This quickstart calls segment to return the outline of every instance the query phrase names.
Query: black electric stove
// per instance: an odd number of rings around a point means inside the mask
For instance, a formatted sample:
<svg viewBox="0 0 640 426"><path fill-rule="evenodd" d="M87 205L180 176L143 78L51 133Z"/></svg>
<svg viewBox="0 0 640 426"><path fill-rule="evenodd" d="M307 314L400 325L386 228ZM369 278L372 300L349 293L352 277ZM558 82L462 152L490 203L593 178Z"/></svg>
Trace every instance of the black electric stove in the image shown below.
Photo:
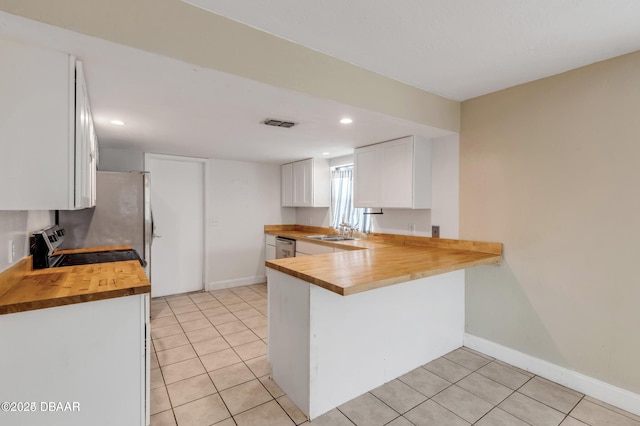
<svg viewBox="0 0 640 426"><path fill-rule="evenodd" d="M33 234L31 245L31 253L33 256L33 269L60 267L134 260L144 266L144 262L136 251L131 249L81 253L63 254L55 254L55 250L64 242L65 230L56 225Z"/></svg>
<svg viewBox="0 0 640 426"><path fill-rule="evenodd" d="M61 255L60 259L56 261L53 267L73 266L89 264L113 262L135 260L140 262L140 264L144 266L142 260L136 251L132 249L127 250L107 251L101 252L79 253L67 254Z"/></svg>

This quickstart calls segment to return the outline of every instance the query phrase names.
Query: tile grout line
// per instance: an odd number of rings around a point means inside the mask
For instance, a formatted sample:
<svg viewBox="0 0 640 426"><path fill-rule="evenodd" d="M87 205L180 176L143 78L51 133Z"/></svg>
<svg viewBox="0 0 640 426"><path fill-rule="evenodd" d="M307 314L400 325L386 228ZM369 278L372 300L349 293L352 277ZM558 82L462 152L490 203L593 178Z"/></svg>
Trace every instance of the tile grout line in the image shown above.
<svg viewBox="0 0 640 426"><path fill-rule="evenodd" d="M248 409L235 414L232 414L223 398L221 397L225 406L231 415L231 417L235 424L237 424L234 417L243 413L268 403L274 400L277 404L277 399L271 393L264 385L260 379L250 367L246 362L247 361L258 358L263 355L246 360L242 359L235 349L234 348L224 336L223 334L218 331L214 324L211 325L220 333L223 338L238 357L241 361L242 364L250 371L254 378L250 380L250 381L257 380L263 388L271 398L270 400L263 403L257 405ZM255 335L255 332L250 328L239 318L232 313L234 312L228 311L241 322L244 323L242 324ZM249 382L249 381L247 381L230 387L224 390L232 389L233 388ZM283 411L290 417L284 408L283 407ZM226 308L226 306L223 302L219 302ZM255 336L259 338L258 340L262 340L257 335ZM233 334L235 333L231 333L229 334ZM206 373L209 374L209 372ZM217 298L216 299L219 301ZM236 364L231 364L234 365ZM226 367L221 367L224 368ZM216 370L211 370L214 371ZM215 387L215 382L214 385Z"/></svg>
<svg viewBox="0 0 640 426"><path fill-rule="evenodd" d="M221 392L215 384L211 378L210 373L202 363L200 359L200 355L196 352L192 342L188 339L187 332L182 325L177 316L178 315L167 301L167 304L173 315L175 317L178 324L182 330L182 334L184 334L187 338L188 344L178 346L176 347L181 347L185 346L190 345L195 354L199 361L205 371L205 373L216 391L224 405L232 420L236 425L237 423L234 418L234 416L229 409L226 402L225 402L220 393ZM208 397L209 395L185 403L174 407L172 399L168 391L167 385L164 378L164 374L162 371L162 366L159 365L160 372L162 377L164 387L168 397L174 419L177 424L177 419L176 414L174 408ZM204 316L215 330L216 330L227 344L233 349L233 347L227 339L220 332L217 328L202 311L202 310L198 304L195 300L189 296L190 301L194 304L198 311L191 311L194 312L199 312L204 315ZM246 360L242 359L236 351L234 351L241 361L254 377L252 380L258 380L267 393L271 397L270 401L273 400L277 401L269 391L259 379L253 370L246 364ZM243 320L239 318L232 312L227 309L239 321L259 339L257 340L262 340L255 333L252 329L245 324ZM216 296L211 295L216 301L226 308L226 305L221 301L215 297ZM188 380L188 378L183 379L174 383L178 383L184 380ZM246 303L240 296L237 296L241 299ZM152 342L156 339L151 338ZM167 365L171 365L176 363L166 364ZM283 409L287 415L289 414ZM157 351L153 351L156 352L156 358L157 356ZM180 306L186 306L185 304ZM261 312L260 315L264 315ZM169 335L164 337L170 337ZM191 359L196 359L194 358L188 358ZM203 292L199 294L204 294ZM232 332L228 334L233 334ZM254 359L259 357L254 357ZM169 348L168 350L173 348ZM182 362L178 361L176 362ZM187 322L189 321L184 321ZM154 347L155 349L155 344ZM164 410L167 411L169 410ZM160 413L155 413L158 414Z"/></svg>
<svg viewBox="0 0 640 426"><path fill-rule="evenodd" d="M334 408L337 409L341 414L346 417L348 421L350 421L353 425L358 426L351 418L338 407Z"/></svg>
<svg viewBox="0 0 640 426"><path fill-rule="evenodd" d="M257 380L263 388L271 398L270 400L256 406L235 414L232 414L228 406L226 401L224 399L221 394L222 391L218 389L218 388L215 384L211 378L210 373L205 367L206 374L212 382L220 397L225 407L229 413L233 422L237 425L237 423L235 420L235 416L243 413L250 410L267 403L271 401L277 401L269 391L260 380L255 373L246 362L247 360L242 359L242 357L237 352L231 344L225 337L209 319L205 314L205 318L210 322L212 326L220 335L223 339L240 359L242 364L250 371L254 378L253 380ZM235 315L232 311L228 310L227 305L219 299L212 295L216 300L236 318L249 330L257 337L251 328L250 328L239 318ZM244 382L228 388L223 390L231 389L248 382ZM199 306L195 305L199 308L201 313L202 311ZM196 355L200 358L199 354ZM228 334L234 334L233 332ZM239 295L239 297L244 301ZM250 359L255 359L254 357ZM282 409L284 410L286 414L286 410ZM236 364L231 364L234 365ZM226 367L221 367L224 368ZM214 371L216 370L211 370Z"/></svg>

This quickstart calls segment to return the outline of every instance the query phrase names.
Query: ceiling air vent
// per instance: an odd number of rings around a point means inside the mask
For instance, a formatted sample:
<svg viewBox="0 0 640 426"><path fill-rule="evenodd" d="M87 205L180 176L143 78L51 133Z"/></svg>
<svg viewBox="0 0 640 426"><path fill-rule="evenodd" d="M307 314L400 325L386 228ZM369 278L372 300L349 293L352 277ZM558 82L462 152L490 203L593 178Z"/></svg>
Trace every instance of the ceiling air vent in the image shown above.
<svg viewBox="0 0 640 426"><path fill-rule="evenodd" d="M263 122L263 124L271 126L289 128L293 127L296 123L292 122L273 119L266 118Z"/></svg>

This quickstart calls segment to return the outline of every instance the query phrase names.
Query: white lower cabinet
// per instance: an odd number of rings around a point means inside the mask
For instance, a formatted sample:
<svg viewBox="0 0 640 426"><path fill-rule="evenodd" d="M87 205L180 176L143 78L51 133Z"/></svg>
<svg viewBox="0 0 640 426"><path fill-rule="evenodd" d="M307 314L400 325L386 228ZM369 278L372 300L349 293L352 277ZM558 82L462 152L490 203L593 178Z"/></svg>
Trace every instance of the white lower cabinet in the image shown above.
<svg viewBox="0 0 640 426"><path fill-rule="evenodd" d="M265 235L265 260L272 260L276 258L276 250L275 246L276 242L276 237L273 235L267 235L269 234Z"/></svg>
<svg viewBox="0 0 640 426"><path fill-rule="evenodd" d="M128 296L10 314L0 315L0 338L3 348L0 352L0 375L2 382L0 389L0 401L21 403L20 410L0 413L1 423L16 426L49 425L81 426L134 425L149 425L149 295Z"/></svg>
<svg viewBox="0 0 640 426"><path fill-rule="evenodd" d="M329 246L325 245L308 242L307 241L297 240L296 245L296 257L307 255L323 254L330 253L334 253L334 247Z"/></svg>
<svg viewBox="0 0 640 426"><path fill-rule="evenodd" d="M276 259L276 248L275 246L276 242L276 238L274 235L270 235L266 234L265 237L265 260L271 260ZM265 267L265 277L266 275L266 265Z"/></svg>
<svg viewBox="0 0 640 426"><path fill-rule="evenodd" d="M265 259L268 260L272 260L276 258L276 250L274 245L266 245Z"/></svg>

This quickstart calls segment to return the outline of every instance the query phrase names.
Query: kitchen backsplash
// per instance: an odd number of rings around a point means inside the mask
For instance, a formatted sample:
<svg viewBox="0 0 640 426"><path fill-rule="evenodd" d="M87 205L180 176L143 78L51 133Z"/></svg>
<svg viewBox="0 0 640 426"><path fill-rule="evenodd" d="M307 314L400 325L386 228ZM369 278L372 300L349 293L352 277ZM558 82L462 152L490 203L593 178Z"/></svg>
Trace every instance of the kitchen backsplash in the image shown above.
<svg viewBox="0 0 640 426"><path fill-rule="evenodd" d="M99 159L98 170L105 171L121 172L138 171L144 171L144 153L141 152L114 148L100 147L99 154Z"/></svg>
<svg viewBox="0 0 640 426"><path fill-rule="evenodd" d="M431 210L391 209L383 209L383 215L372 215L373 232L376 232L425 236L431 236ZM379 211L379 209L372 209L373 212ZM414 225L414 230L411 229L410 225Z"/></svg>
<svg viewBox="0 0 640 426"><path fill-rule="evenodd" d="M0 211L0 271L3 271L29 254L28 239L30 233L51 225L54 221L53 212L49 211ZM12 241L15 255L10 263L10 249Z"/></svg>
<svg viewBox="0 0 640 426"><path fill-rule="evenodd" d="M413 234L423 236L431 236L431 210L390 209L385 209L383 215L372 215L373 232L377 232L399 234ZM300 208L299 206L296 210L296 223L300 225L307 225L325 227L330 227L330 208ZM415 232L411 232L410 225L415 225ZM378 209L372 209L372 211L378 211Z"/></svg>

